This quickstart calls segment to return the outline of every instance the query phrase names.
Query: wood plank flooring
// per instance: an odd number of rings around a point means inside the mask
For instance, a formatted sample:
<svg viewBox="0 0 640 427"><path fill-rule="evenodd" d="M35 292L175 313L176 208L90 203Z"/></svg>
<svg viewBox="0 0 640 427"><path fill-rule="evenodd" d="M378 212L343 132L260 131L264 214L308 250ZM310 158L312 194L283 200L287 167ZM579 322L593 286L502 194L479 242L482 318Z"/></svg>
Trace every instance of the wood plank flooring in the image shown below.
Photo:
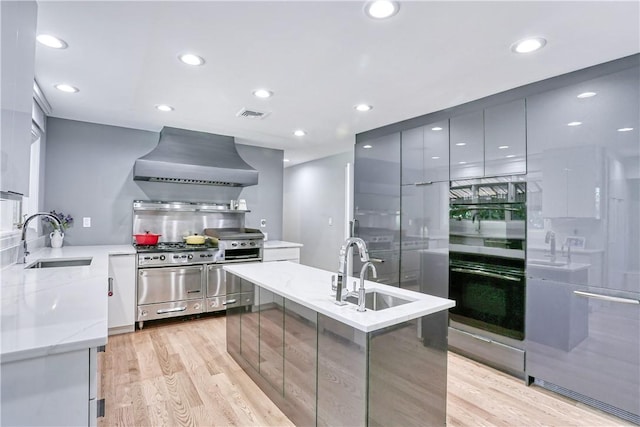
<svg viewBox="0 0 640 427"><path fill-rule="evenodd" d="M110 337L106 350L100 357L101 368L99 396L106 398L106 415L98 421L98 426L293 426L291 422L261 391L226 352L225 331L225 315L184 321L177 321L151 325L147 324L142 331ZM630 426L627 422L535 386L527 387L522 381L455 354L449 353L447 426L590 426Z"/></svg>

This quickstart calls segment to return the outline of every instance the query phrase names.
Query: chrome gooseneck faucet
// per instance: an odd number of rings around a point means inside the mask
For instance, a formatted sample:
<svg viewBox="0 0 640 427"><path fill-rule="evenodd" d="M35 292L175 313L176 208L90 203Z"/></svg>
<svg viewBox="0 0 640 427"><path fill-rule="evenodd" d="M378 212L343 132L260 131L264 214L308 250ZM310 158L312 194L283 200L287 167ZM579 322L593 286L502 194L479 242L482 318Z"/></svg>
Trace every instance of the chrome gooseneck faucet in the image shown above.
<svg viewBox="0 0 640 427"><path fill-rule="evenodd" d="M365 242L361 238L355 237L348 237L341 247L339 257L339 267L337 276L336 297L335 304L342 305L346 304L342 299L342 291L345 286L349 269L349 248L352 246L356 246L359 252L360 260L365 263L369 261L369 257Z"/></svg>
<svg viewBox="0 0 640 427"><path fill-rule="evenodd" d="M555 233L552 231L548 231L545 236L545 243L551 244L550 245L550 250L551 262L555 262L556 258L556 242Z"/></svg>
<svg viewBox="0 0 640 427"><path fill-rule="evenodd" d="M24 264L26 261L26 256L30 254L27 249L26 235L28 223L34 218L40 216L48 217L54 222L56 223L58 227L62 230L62 225L58 218L53 215L48 213L44 213L40 212L32 215L27 218L22 225L21 243L18 248L17 263L20 264Z"/></svg>
<svg viewBox="0 0 640 427"><path fill-rule="evenodd" d="M367 272L370 268L374 278L377 278L377 270L372 262L368 261L363 264L360 274L360 285L358 293L358 306L357 311L362 312L366 311L365 306L365 290L364 283Z"/></svg>

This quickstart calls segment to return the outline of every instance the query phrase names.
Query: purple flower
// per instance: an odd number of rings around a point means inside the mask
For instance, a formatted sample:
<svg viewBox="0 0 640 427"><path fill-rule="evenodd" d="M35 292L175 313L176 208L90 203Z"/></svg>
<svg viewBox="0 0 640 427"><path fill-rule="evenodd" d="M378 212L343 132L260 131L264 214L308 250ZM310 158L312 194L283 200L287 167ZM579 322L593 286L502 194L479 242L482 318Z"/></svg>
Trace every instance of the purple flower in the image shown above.
<svg viewBox="0 0 640 427"><path fill-rule="evenodd" d="M73 218L70 214L65 215L65 214L61 212L57 212L53 210L49 213L53 216L57 218L62 225L62 228L65 230L70 227L73 223ZM58 225L48 217L44 217L43 220L51 226L54 230L58 229Z"/></svg>

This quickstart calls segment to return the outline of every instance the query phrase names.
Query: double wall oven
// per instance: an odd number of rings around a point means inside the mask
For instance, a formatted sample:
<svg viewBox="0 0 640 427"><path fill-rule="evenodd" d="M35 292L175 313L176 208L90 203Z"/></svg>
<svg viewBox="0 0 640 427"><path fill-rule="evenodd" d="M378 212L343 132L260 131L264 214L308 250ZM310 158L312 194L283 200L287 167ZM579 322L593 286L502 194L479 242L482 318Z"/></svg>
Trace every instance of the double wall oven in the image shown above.
<svg viewBox="0 0 640 427"><path fill-rule="evenodd" d="M453 349L519 376L524 376L524 334L526 281L525 277L526 217L526 184L523 176L515 176L451 182L450 191L449 298L456 300L456 306L450 310L450 322L449 345Z"/></svg>
<svg viewBox="0 0 640 427"><path fill-rule="evenodd" d="M151 231L161 235L158 245L143 246L137 245L137 315L138 327L142 328L145 321L224 310L230 304L234 306L253 304L253 295L243 291L235 281L228 281L222 268L225 263L258 262L262 260L263 244L263 235L259 230L244 228L244 211L233 210L230 206L192 203L135 201L134 205L133 235ZM206 237L204 243L197 245L184 243L184 236L199 234Z"/></svg>

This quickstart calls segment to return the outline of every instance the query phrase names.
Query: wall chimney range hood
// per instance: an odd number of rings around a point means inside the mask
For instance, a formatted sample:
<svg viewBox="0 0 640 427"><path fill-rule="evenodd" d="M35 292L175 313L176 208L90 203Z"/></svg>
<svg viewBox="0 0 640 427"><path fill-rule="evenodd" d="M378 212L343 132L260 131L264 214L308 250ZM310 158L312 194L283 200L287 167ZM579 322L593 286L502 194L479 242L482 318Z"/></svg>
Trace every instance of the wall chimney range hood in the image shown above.
<svg viewBox="0 0 640 427"><path fill-rule="evenodd" d="M157 147L147 154L136 160L133 169L134 180L183 184L210 185L220 186L243 187L258 184L258 172L244 161L237 152L233 137L168 127L163 127L160 133L160 137Z"/></svg>

